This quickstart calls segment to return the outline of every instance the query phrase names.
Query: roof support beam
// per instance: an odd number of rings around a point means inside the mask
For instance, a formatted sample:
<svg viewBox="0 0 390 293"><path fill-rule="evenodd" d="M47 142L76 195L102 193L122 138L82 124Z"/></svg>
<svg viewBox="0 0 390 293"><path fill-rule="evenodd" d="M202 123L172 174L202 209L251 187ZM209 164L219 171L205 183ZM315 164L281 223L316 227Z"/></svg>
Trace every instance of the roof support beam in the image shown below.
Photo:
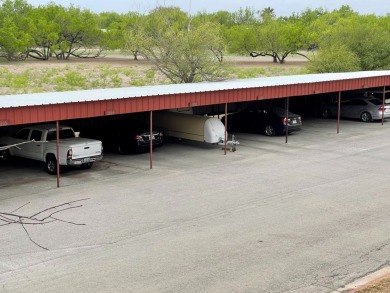
<svg viewBox="0 0 390 293"><path fill-rule="evenodd" d="M382 103L382 126L384 123L384 117L385 107L384 109L385 105L385 100L386 86L383 87Z"/></svg>
<svg viewBox="0 0 390 293"><path fill-rule="evenodd" d="M60 168L59 151L59 122L57 119L56 124L56 158L57 156L56 163L56 167L57 175L56 173L57 179L57 188L61 187L60 186ZM45 160L46 162L46 157Z"/></svg>
<svg viewBox="0 0 390 293"><path fill-rule="evenodd" d="M153 167L153 111L150 111L150 119L149 123L150 127L150 134L149 138L150 142L150 169L154 168Z"/></svg>
<svg viewBox="0 0 390 293"><path fill-rule="evenodd" d="M227 103L225 103L225 114L224 119L225 130L224 145L224 155L228 154L227 153Z"/></svg>
<svg viewBox="0 0 390 293"><path fill-rule="evenodd" d="M286 120L285 124L286 122L285 129L285 143L288 143L288 127L289 111L289 97L286 97L285 100L285 116Z"/></svg>
<svg viewBox="0 0 390 293"><path fill-rule="evenodd" d="M337 134L339 134L340 126L340 119L341 103L341 91L339 91L338 96L338 107L337 122Z"/></svg>

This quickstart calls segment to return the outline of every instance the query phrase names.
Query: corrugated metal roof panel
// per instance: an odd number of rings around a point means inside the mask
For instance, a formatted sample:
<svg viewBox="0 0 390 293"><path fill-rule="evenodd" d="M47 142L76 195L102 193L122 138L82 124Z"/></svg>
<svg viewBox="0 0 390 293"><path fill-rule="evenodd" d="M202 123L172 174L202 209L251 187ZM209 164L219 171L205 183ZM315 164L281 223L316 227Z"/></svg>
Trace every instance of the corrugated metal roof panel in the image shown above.
<svg viewBox="0 0 390 293"><path fill-rule="evenodd" d="M176 84L120 88L101 89L59 92L53 92L26 94L6 95L0 96L0 108L7 108L40 105L46 105L68 103L97 101L117 99L177 94L195 93L213 91L222 91L227 90L278 86L332 81L385 76L390 76L390 70L384 71L366 71L339 73L313 74L255 78L223 81L219 82L209 82L182 84Z"/></svg>

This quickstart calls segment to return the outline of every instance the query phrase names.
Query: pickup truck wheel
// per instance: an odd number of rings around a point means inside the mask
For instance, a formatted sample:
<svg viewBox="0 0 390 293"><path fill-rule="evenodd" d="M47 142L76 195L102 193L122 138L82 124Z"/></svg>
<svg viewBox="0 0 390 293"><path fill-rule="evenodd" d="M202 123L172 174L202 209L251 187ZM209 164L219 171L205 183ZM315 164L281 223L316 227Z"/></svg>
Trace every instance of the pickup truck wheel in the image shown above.
<svg viewBox="0 0 390 293"><path fill-rule="evenodd" d="M90 169L92 167L93 163L91 162L89 163L87 163L81 164L81 168L84 169Z"/></svg>
<svg viewBox="0 0 390 293"><path fill-rule="evenodd" d="M56 175L57 173L57 162L55 157L53 156L49 156L46 160L46 169L48 173L52 175Z"/></svg>

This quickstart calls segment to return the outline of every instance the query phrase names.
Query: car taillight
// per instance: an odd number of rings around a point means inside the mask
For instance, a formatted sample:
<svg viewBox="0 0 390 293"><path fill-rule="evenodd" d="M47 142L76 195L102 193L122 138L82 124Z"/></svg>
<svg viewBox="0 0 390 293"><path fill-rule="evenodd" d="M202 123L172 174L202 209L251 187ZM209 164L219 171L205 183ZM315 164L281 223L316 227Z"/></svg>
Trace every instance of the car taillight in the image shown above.
<svg viewBox="0 0 390 293"><path fill-rule="evenodd" d="M281 122L285 125L286 125L287 119L285 117L281 119Z"/></svg>
<svg viewBox="0 0 390 293"><path fill-rule="evenodd" d="M382 106L377 109L380 111L385 111L386 109L387 108Z"/></svg>
<svg viewBox="0 0 390 293"><path fill-rule="evenodd" d="M136 135L135 138L137 140L143 140L142 136L138 135Z"/></svg>
<svg viewBox="0 0 390 293"><path fill-rule="evenodd" d="M72 153L73 155L72 149L69 149L67 152L67 158L70 159L72 158Z"/></svg>

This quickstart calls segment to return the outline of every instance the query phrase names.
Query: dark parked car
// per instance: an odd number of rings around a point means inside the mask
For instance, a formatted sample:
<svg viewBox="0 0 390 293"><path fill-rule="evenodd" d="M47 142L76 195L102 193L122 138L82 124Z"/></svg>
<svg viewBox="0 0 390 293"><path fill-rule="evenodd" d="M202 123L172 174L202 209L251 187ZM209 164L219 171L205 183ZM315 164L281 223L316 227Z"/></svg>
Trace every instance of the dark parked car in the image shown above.
<svg viewBox="0 0 390 293"><path fill-rule="evenodd" d="M388 104L383 105L383 101L371 96L355 96L353 97L345 98L340 101L340 117L344 118L359 119L364 122L369 122L375 120L382 120L382 112L384 118L390 118L390 105ZM338 112L338 101L335 101L324 106L322 110L322 114L323 118L336 117Z"/></svg>
<svg viewBox="0 0 390 293"><path fill-rule="evenodd" d="M98 139L102 141L104 149L114 150L121 154L125 154L137 152L144 152L150 150L150 126L138 120L126 119L114 119L109 121L99 123L93 127L86 128L81 130L79 135L82 137ZM163 132L158 129L153 129L152 140L152 147L154 148L163 145Z"/></svg>
<svg viewBox="0 0 390 293"><path fill-rule="evenodd" d="M285 134L287 127L287 121L288 123L288 132L299 131L302 125L301 116L290 112L288 114L288 119L286 119L286 113L285 109L275 106L256 106L251 108L247 108L238 112L228 114L227 119L227 130L230 132L238 131L239 132L245 132L262 133L268 136L271 136L281 134ZM224 124L225 121L224 116L221 120Z"/></svg>

